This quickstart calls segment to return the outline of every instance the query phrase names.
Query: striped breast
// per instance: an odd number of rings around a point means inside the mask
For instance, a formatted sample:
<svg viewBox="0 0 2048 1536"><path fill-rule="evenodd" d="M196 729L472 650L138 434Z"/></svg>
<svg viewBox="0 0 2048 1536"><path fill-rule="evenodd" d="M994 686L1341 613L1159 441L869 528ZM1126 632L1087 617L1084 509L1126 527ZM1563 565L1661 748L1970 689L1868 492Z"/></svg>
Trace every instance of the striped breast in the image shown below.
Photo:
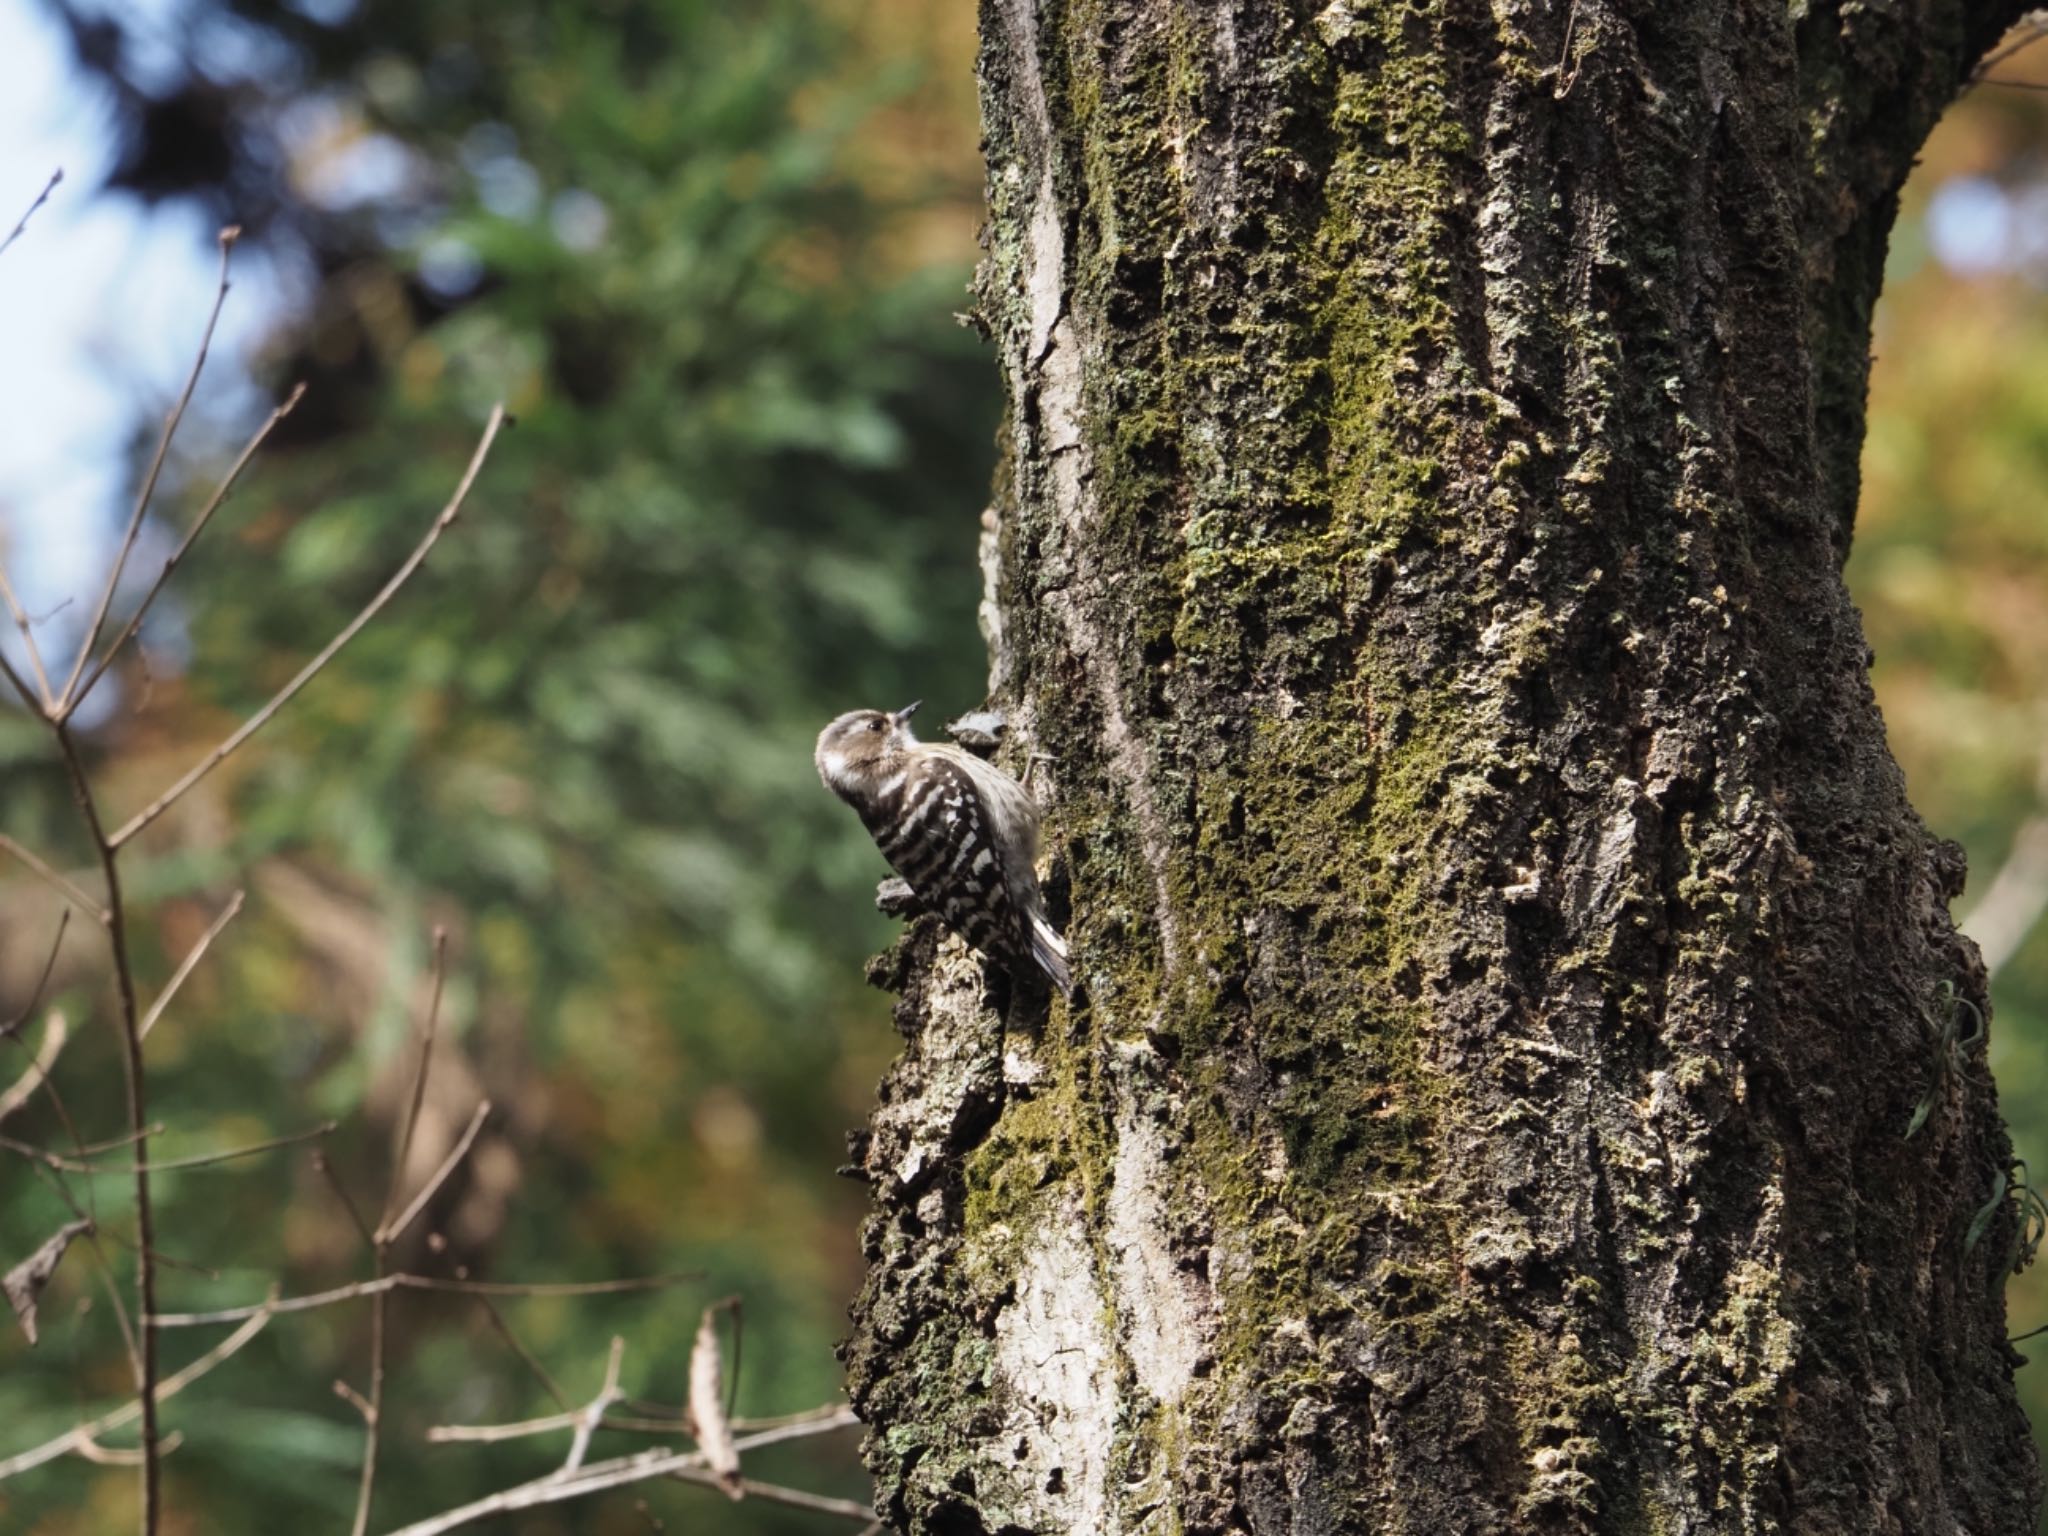
<svg viewBox="0 0 2048 1536"><path fill-rule="evenodd" d="M935 911L971 945L1001 960L1013 961L1019 953L1017 918L1004 881L986 810L968 773L942 756L917 754L897 773L878 784L873 797L855 807L886 859L928 908Z"/></svg>

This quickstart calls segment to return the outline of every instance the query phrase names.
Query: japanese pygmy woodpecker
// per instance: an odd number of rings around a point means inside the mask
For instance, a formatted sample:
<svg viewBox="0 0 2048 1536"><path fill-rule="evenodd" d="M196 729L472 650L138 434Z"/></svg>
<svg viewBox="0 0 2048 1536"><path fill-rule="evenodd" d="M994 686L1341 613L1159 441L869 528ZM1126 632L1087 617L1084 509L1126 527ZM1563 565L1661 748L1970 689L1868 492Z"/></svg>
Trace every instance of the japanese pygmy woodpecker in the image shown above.
<svg viewBox="0 0 2048 1536"><path fill-rule="evenodd" d="M1040 813L1026 789L1007 773L955 746L919 743L907 723L918 704L893 712L861 710L840 715L820 734L814 756L823 783L854 808L887 860L923 904L936 912L967 942L1015 971L1024 961L1034 962L1063 993L1071 988L1066 946L1049 922L1035 870Z"/></svg>

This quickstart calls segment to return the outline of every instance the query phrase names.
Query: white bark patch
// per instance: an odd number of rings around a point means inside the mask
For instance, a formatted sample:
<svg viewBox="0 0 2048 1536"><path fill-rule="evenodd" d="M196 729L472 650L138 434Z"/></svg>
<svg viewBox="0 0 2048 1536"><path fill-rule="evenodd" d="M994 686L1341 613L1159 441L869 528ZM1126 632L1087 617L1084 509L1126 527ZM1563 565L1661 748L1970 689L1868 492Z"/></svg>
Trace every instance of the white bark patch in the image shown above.
<svg viewBox="0 0 2048 1536"><path fill-rule="evenodd" d="M1002 574L1001 530L998 511L992 506L983 511L978 545L978 556L984 589L978 610L978 620L987 645L990 659L988 693L992 698L998 694L1009 671L1009 660L1000 602Z"/></svg>
<svg viewBox="0 0 2048 1536"><path fill-rule="evenodd" d="M1115 1293L1125 1348L1141 1386L1164 1405L1178 1404L1208 1346L1216 1313L1214 1293L1176 1263L1166 1226L1167 1212L1159 1191L1169 1183L1169 1171L1161 1152L1157 1125L1128 1116L1119 1123L1119 1143L1108 1207L1107 1243L1115 1261Z"/></svg>
<svg viewBox="0 0 2048 1536"><path fill-rule="evenodd" d="M1103 1298L1078 1211L1055 1212L1041 1229L1020 1267L1014 1302L1001 1313L996 1324L996 1368L1011 1397L1018 1507L1005 1513L1046 1531L1095 1533L1109 1529L1109 1464L1116 1417L1116 1385L1112 1346L1104 1324Z"/></svg>

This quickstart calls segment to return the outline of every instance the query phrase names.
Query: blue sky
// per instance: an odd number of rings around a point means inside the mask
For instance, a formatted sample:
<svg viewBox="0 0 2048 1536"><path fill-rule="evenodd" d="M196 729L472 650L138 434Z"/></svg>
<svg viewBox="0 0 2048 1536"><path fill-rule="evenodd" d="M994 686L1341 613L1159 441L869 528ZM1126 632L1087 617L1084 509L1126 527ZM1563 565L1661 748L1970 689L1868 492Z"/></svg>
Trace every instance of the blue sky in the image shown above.
<svg viewBox="0 0 2048 1536"><path fill-rule="evenodd" d="M189 369L214 292L213 231L185 211L147 212L131 200L92 196L107 167L109 135L103 105L70 74L65 40L38 6L0 1L0 238L59 167L65 178L0 262L0 469L0 546L26 606L40 613L70 598L87 605L104 558L108 528L123 516L133 488L127 436L138 409L159 420ZM238 419L253 405L241 360L275 313L277 288L259 259L242 259L193 416ZM67 613L46 626L53 641L65 633Z"/></svg>

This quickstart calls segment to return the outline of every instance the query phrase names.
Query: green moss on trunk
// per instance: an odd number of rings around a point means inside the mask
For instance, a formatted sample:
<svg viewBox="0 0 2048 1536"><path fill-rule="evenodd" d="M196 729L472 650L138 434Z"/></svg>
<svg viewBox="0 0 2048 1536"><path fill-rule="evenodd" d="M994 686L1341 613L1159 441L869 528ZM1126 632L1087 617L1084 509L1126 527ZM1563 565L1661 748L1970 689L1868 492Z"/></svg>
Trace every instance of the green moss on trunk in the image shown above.
<svg viewBox="0 0 2048 1536"><path fill-rule="evenodd" d="M904 1531L2026 1532L2036 1477L2009 1381L1996 1262L1961 1253L1961 1229L2009 1152L1989 1091L1961 1082L1921 1139L1899 1134L1926 1080L1921 1010L1945 980L1982 1002L1976 963L1945 914L1959 871L1907 807L1865 685L1862 640L1836 571L1848 528L1868 321L1893 192L1934 112L1998 17L1957 4L1808 14L1444 3L1241 6L988 0L982 58L991 214L980 301L1012 390L998 508L999 691L1024 742L1051 750L1053 871L1081 984L1072 1001L988 998L979 966L925 925L886 967L908 1042L860 1160L879 1197L849 1365L886 1511Z"/></svg>

